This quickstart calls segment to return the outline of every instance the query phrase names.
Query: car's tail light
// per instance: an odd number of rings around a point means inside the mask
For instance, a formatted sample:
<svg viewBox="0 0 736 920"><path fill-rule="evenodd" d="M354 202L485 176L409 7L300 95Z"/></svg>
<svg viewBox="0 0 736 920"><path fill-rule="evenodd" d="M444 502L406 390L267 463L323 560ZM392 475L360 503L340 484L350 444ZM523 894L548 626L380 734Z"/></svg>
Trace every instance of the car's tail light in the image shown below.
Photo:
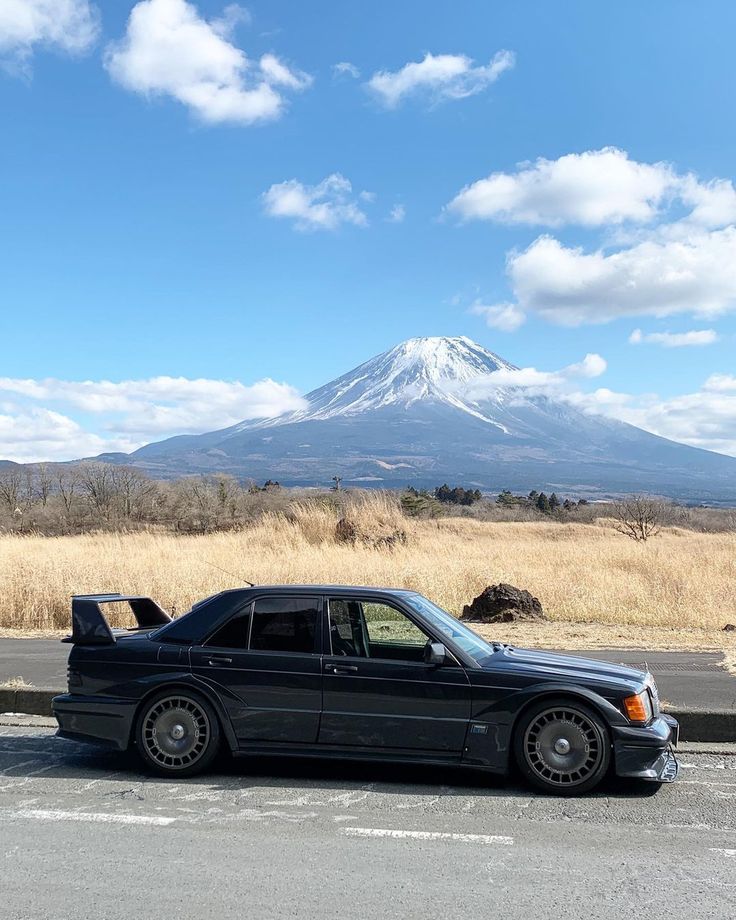
<svg viewBox="0 0 736 920"><path fill-rule="evenodd" d="M627 716L631 722L644 723L648 722L652 717L652 707L650 698L648 692L645 690L640 693L627 697L623 700L624 708Z"/></svg>

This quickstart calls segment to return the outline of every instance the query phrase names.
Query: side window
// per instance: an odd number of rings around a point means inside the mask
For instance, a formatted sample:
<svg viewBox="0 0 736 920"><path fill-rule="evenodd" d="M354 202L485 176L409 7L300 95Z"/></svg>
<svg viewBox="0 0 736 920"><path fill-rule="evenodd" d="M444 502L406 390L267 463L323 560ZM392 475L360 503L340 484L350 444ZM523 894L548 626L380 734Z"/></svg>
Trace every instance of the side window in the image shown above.
<svg viewBox="0 0 736 920"><path fill-rule="evenodd" d="M216 647L246 650L248 646L248 637L251 613L251 604L248 604L245 608L235 614L211 636L205 645Z"/></svg>
<svg viewBox="0 0 736 920"><path fill-rule="evenodd" d="M250 650L314 653L319 613L319 599L315 597L271 597L258 600L254 604L250 643Z"/></svg>
<svg viewBox="0 0 736 920"><path fill-rule="evenodd" d="M399 610L386 604L376 603L364 603L363 607L369 641L371 646L375 645L379 647L383 644L424 648L430 637L420 629Z"/></svg>
<svg viewBox="0 0 736 920"><path fill-rule="evenodd" d="M331 651L334 656L359 657L417 662L423 662L425 646L430 637L399 610L390 605L349 598L338 598L329 600L329 620Z"/></svg>

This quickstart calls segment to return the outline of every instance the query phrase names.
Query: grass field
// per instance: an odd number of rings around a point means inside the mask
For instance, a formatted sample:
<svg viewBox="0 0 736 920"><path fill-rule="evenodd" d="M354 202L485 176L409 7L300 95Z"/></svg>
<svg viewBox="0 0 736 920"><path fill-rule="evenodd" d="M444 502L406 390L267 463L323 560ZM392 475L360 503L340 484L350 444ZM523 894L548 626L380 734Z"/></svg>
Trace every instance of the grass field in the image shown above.
<svg viewBox="0 0 736 920"><path fill-rule="evenodd" d="M177 615L185 612L193 601L248 579L258 583L338 583L397 586L416 589L455 614L487 585L503 581L525 588L540 598L548 616L559 623L558 636L564 624L599 624L605 633L622 635L621 627L641 628L670 636L669 647L677 647L673 638L686 629L707 642L691 640L690 645L734 646L733 633L721 633L725 623L736 621L736 534L702 534L671 528L644 544L638 544L600 523L594 525L547 523L486 523L454 517L425 522L407 519L390 499L378 495L361 499L350 512L366 539L344 544L335 540L336 511L318 503L297 506L288 517L268 514L248 530L197 536L179 536L155 533L95 534L62 537L0 536L0 628L25 631L65 629L69 623L69 595L99 591L148 593ZM406 544L375 545L375 536L403 529L407 534ZM547 632L554 626L506 628L510 633Z"/></svg>

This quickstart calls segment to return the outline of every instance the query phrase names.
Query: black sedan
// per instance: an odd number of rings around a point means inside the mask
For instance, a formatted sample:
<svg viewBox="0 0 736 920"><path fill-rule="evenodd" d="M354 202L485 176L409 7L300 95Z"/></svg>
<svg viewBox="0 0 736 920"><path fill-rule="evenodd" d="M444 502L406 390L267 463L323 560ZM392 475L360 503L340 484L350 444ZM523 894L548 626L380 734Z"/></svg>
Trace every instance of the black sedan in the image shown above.
<svg viewBox="0 0 736 920"><path fill-rule="evenodd" d="M659 783L674 781L678 768L672 749L677 744L678 724L660 711L655 683L650 674L610 663L527 650L485 640L422 595L404 590L312 585L254 587L225 591L197 603L188 614L174 620L151 599L113 594L74 597L67 694L55 697L52 706L62 737L103 743L123 751L134 744L150 771L181 778L207 769L222 746L241 757L256 754L368 759L467 766L505 775L515 764L535 787L562 795L591 791L607 773ZM128 630L111 630L101 610L108 603L127 603L138 625Z"/></svg>

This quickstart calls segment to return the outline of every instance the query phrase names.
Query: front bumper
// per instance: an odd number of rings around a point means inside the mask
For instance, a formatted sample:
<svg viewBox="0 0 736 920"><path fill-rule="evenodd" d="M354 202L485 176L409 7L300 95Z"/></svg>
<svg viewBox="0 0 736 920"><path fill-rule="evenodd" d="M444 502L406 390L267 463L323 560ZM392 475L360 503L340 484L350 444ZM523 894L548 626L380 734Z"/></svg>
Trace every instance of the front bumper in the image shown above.
<svg viewBox="0 0 736 920"><path fill-rule="evenodd" d="M679 724L670 716L663 714L646 726L613 726L613 740L615 771L617 776L662 783L675 781L679 768L672 748L677 745L679 734Z"/></svg>
<svg viewBox="0 0 736 920"><path fill-rule="evenodd" d="M59 726L57 733L60 737L103 745L124 751L129 745L137 702L103 697L91 697L74 694L65 694L52 698L52 712Z"/></svg>

